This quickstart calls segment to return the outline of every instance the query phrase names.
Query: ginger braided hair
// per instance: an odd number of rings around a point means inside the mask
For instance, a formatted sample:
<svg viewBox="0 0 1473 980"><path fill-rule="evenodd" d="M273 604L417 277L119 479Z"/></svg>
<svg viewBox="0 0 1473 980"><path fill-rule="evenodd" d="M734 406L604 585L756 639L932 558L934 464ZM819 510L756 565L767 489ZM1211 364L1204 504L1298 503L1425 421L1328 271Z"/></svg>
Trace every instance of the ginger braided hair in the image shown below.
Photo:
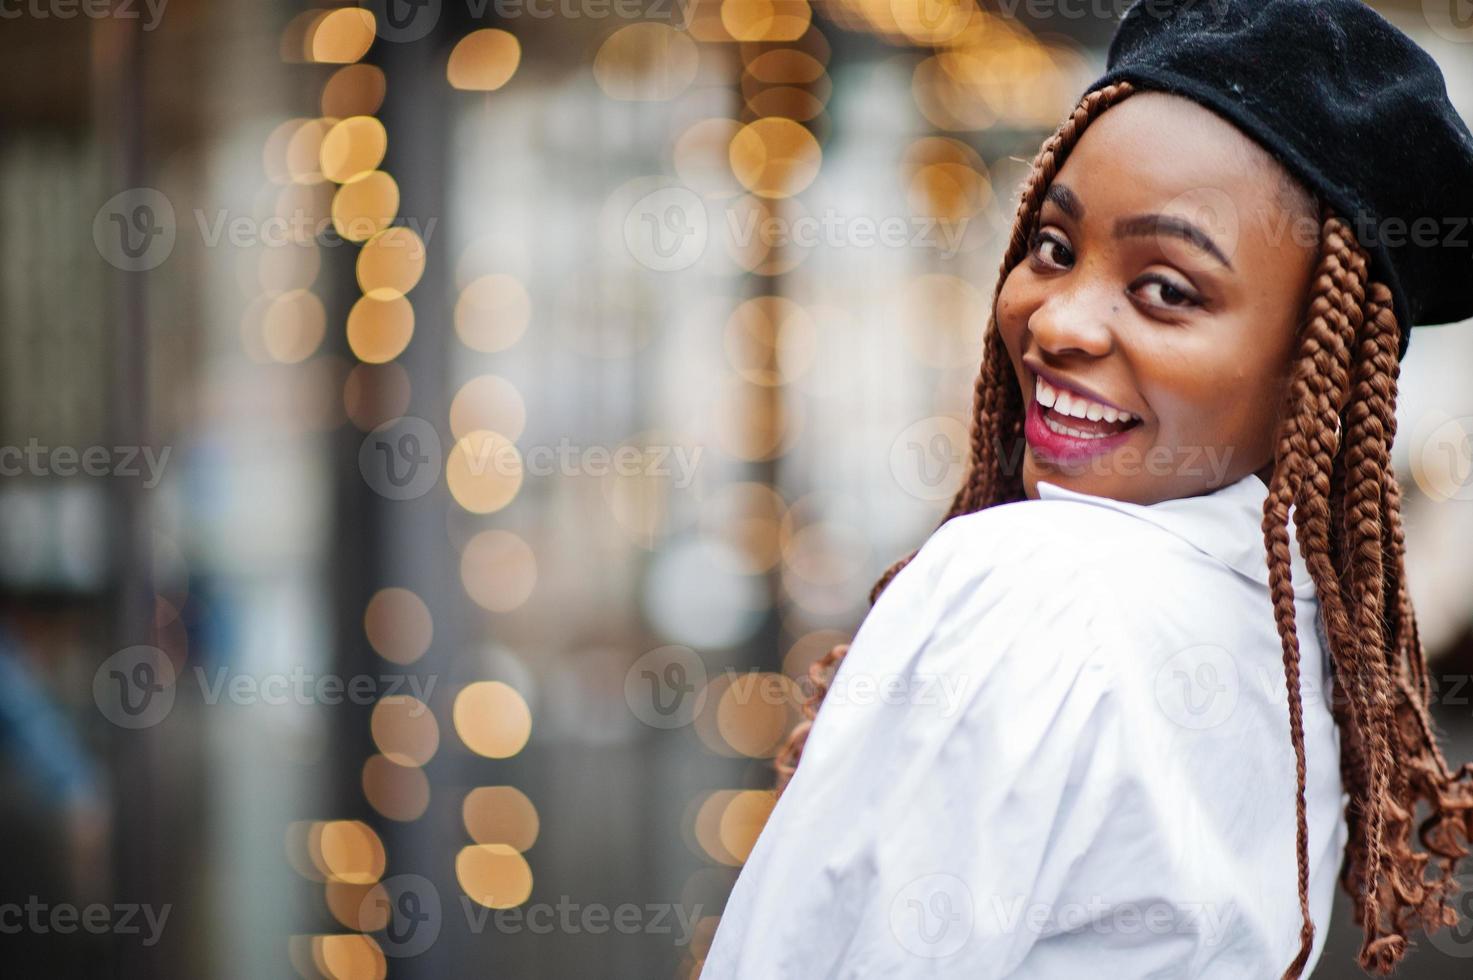
<svg viewBox="0 0 1473 980"><path fill-rule="evenodd" d="M1300 950L1283 977L1301 977L1315 939L1307 892L1309 875L1299 654L1287 526L1291 516L1321 607L1334 675L1332 710L1341 734L1341 776L1346 791L1348 840L1340 877L1365 936L1357 961L1366 971L1387 975L1406 954L1410 934L1456 924L1457 869L1473 835L1473 763L1450 771L1429 714L1430 682L1406 583L1400 492L1389 457L1395 430L1399 329L1389 288L1369 277L1369 258L1344 220L1322 207L1319 253L1281 415L1263 522L1273 612L1282 645L1296 781L1298 894L1302 918ZM1024 497L1020 467L1003 464L1021 458L1023 398L994 319L998 296L1009 273L1024 258L1048 187L1089 122L1136 90L1124 81L1087 94L1040 150L1025 181L996 286L975 395L968 474L942 521ZM805 715L775 759L779 794L796 770L809 729L848 645L841 643L812 666ZM887 568L870 593L872 603L915 553Z"/></svg>

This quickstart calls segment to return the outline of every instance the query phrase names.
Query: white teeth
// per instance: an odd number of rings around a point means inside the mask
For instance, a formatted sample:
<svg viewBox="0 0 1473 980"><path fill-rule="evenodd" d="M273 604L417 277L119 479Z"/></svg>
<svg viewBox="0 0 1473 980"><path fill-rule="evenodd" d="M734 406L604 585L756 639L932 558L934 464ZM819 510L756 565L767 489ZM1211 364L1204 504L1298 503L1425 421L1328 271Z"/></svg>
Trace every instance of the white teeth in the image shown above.
<svg viewBox="0 0 1473 980"><path fill-rule="evenodd" d="M1046 415L1043 420L1046 426L1052 431L1059 434L1065 434L1078 439L1095 439L1104 438L1109 434L1105 433L1087 432L1065 425Z"/></svg>
<svg viewBox="0 0 1473 980"><path fill-rule="evenodd" d="M1082 396L1055 388L1040 377L1036 377L1035 398L1041 406L1052 409L1058 414L1096 421L1103 419L1108 422L1121 422L1128 423L1138 418L1134 414L1095 402ZM1086 438L1091 437L1061 425L1056 431L1068 431L1070 435L1079 434Z"/></svg>

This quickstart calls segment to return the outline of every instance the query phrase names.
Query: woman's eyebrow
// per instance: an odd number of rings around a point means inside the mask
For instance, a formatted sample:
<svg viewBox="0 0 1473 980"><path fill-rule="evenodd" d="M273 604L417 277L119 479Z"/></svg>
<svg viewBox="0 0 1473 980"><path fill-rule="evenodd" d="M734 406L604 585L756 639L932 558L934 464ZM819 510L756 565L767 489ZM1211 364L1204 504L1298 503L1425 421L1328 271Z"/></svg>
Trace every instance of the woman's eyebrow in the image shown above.
<svg viewBox="0 0 1473 980"><path fill-rule="evenodd" d="M1078 222L1083 219L1084 209L1077 196L1065 185L1053 182L1048 189L1045 196L1045 201L1053 203L1068 216Z"/></svg>
<svg viewBox="0 0 1473 980"><path fill-rule="evenodd" d="M1134 237L1146 237L1163 234L1180 238L1208 253L1229 269L1233 268L1231 262L1207 234L1194 224L1180 217L1160 214L1144 214L1117 219L1114 226L1115 238Z"/></svg>
<svg viewBox="0 0 1473 980"><path fill-rule="evenodd" d="M1115 238L1134 237L1147 237L1159 234L1165 234L1180 238L1209 254L1229 269L1233 269L1232 263L1205 231L1183 218L1160 214L1143 214L1118 219L1114 226ZM1056 182L1046 190L1045 201L1054 204L1074 221L1083 221L1084 208L1078 196L1066 185Z"/></svg>

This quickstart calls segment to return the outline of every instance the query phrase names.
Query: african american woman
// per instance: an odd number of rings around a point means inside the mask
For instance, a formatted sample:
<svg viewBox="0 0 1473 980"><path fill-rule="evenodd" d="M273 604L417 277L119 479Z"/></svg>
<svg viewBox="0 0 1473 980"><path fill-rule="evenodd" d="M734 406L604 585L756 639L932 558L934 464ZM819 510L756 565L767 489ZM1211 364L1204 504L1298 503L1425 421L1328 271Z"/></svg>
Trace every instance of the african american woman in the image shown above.
<svg viewBox="0 0 1473 980"><path fill-rule="evenodd" d="M1428 713L1431 687L1406 583L1399 489L1390 463L1399 365L1412 328L1473 317L1473 137L1449 104L1441 71L1423 50L1359 0L1143 0L1126 11L1099 78L1032 161L998 279L975 399L970 470L937 532L881 578L858 634L815 665L809 715L779 758L780 797L736 884L703 967L706 980L857 977L1250 978L1306 976L1319 958L1338 880L1364 933L1359 965L1378 975L1394 969L1418 935L1458 924L1456 876L1473 832L1473 766L1448 763Z"/></svg>

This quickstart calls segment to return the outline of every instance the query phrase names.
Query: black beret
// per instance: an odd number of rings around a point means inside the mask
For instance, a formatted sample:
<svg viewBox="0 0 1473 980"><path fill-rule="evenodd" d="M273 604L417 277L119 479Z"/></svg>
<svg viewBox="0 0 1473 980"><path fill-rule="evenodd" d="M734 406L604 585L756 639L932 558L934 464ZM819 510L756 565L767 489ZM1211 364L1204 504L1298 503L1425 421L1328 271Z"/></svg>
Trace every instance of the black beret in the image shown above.
<svg viewBox="0 0 1473 980"><path fill-rule="evenodd" d="M1227 119L1260 144L1346 221L1372 258L1373 275L1393 291L1404 356L1412 327L1473 318L1473 137L1448 100L1444 78L1435 61L1411 39L1360 0L1137 0L1126 12L1108 49L1106 71L1086 92L1120 81L1186 96Z"/></svg>

